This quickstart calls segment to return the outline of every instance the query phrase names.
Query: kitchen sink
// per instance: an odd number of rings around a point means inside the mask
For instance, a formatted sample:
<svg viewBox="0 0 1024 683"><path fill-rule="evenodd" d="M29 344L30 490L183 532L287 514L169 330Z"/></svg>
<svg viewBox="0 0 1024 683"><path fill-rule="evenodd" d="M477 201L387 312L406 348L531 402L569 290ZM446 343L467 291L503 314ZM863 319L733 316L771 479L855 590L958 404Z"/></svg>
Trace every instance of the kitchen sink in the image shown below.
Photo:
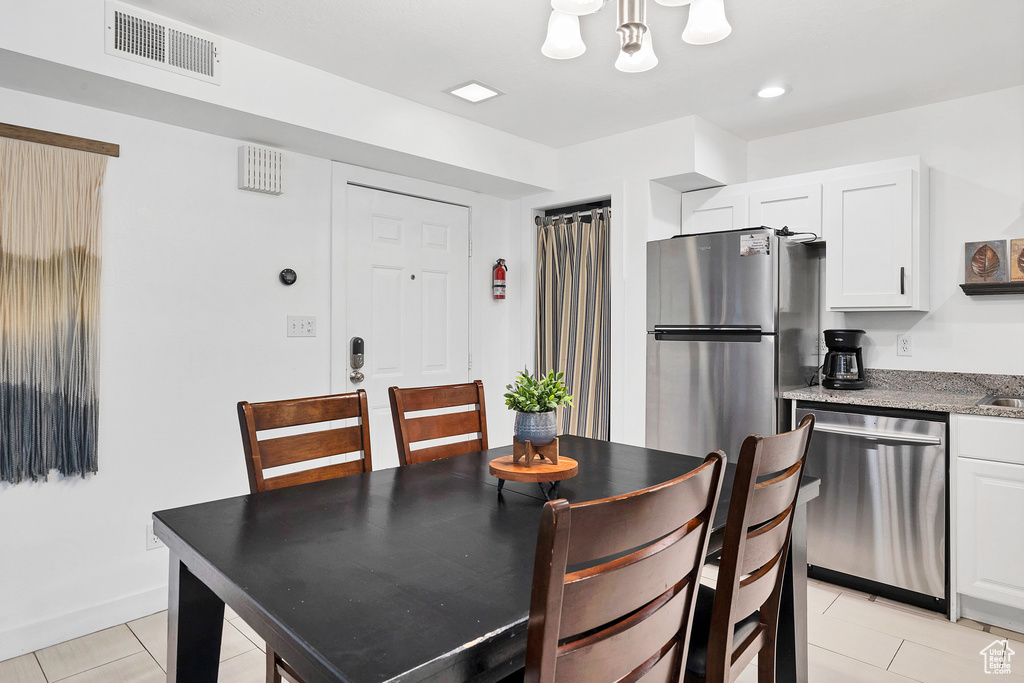
<svg viewBox="0 0 1024 683"><path fill-rule="evenodd" d="M978 406L988 406L1014 408L1024 408L1024 397L1018 396L989 395L977 403Z"/></svg>

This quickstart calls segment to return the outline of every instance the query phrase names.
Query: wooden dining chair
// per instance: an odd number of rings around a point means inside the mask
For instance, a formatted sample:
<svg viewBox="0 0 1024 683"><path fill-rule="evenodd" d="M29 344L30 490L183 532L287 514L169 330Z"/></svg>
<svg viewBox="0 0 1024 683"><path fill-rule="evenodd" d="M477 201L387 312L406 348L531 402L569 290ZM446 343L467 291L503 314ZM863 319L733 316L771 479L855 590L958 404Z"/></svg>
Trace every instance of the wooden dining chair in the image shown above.
<svg viewBox="0 0 1024 683"><path fill-rule="evenodd" d="M411 388L390 387L389 391L394 427L401 466L488 449L486 412L483 383L479 380L470 383L439 386ZM477 438L448 444L412 449L414 444L424 441L473 434ZM408 417L406 413L463 406L475 405L477 409L429 416Z"/></svg>
<svg viewBox="0 0 1024 683"><path fill-rule="evenodd" d="M678 682L685 656L692 614L725 465L725 455L720 450L708 455L700 467L671 481L639 491L597 501L569 504L564 498L546 503L543 509L536 551L528 627L525 678L526 683L638 681L653 683Z"/></svg>
<svg viewBox="0 0 1024 683"><path fill-rule="evenodd" d="M251 494L259 492L371 471L372 463L366 391L359 389L356 393L257 403L239 402L237 408ZM349 453L362 450L360 459L265 478L265 469ZM280 437L259 439L258 432L288 427L355 418L361 419L359 425L328 429ZM282 683L282 672L298 683L303 681L291 667L267 643L266 650L267 683Z"/></svg>
<svg viewBox="0 0 1024 683"><path fill-rule="evenodd" d="M372 471L372 463L366 391L360 390L354 393L257 403L239 402L237 408L251 493ZM265 469L348 453L362 451L362 457L356 460L265 478ZM259 439L258 432L288 427L328 422L359 417L360 425L322 430L274 438Z"/></svg>
<svg viewBox="0 0 1024 683"><path fill-rule="evenodd" d="M700 586L684 678L685 682L732 683L756 655L759 683L775 682L777 631L782 588L798 493L815 418L808 414L794 431L772 436L749 435L742 444L731 495L716 589Z"/></svg>

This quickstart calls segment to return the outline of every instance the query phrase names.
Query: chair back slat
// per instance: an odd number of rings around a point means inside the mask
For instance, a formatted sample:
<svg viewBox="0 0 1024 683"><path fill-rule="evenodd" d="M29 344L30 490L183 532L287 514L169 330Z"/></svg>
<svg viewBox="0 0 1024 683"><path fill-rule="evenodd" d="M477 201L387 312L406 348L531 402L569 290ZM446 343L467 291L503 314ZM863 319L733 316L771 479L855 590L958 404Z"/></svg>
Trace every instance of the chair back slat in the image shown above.
<svg viewBox="0 0 1024 683"><path fill-rule="evenodd" d="M784 572L798 494L814 422L814 415L807 415L793 432L765 437L753 434L742 443L733 485L707 645L705 681L734 681L744 665L756 656L770 668L774 668L775 644ZM735 625L755 612L760 615L754 634L743 643L733 643Z"/></svg>
<svg viewBox="0 0 1024 683"><path fill-rule="evenodd" d="M572 523L576 537L570 547L569 564L576 564L614 555L638 547L637 538L647 543L670 533L698 515L706 502L700 492L705 491L714 473L707 469L697 471L688 480L668 482L634 494L574 506Z"/></svg>
<svg viewBox="0 0 1024 683"><path fill-rule="evenodd" d="M679 679L679 673L675 668L680 666L683 645L675 641L666 652L657 655L623 679L621 683L633 683L641 680L645 683L672 683Z"/></svg>
<svg viewBox="0 0 1024 683"><path fill-rule="evenodd" d="M464 384L411 388L402 389L404 411L408 412L453 407L479 403L478 381Z"/></svg>
<svg viewBox="0 0 1024 683"><path fill-rule="evenodd" d="M772 559L785 545L789 536L789 516L793 513L793 508L789 507L768 523L748 533L741 568L741 574L746 575L755 571Z"/></svg>
<svg viewBox="0 0 1024 683"><path fill-rule="evenodd" d="M251 404L245 401L238 403L238 417L251 493L277 488L369 471L372 467L367 398L364 390L348 394L266 402ZM314 460L324 457L351 453L361 451L362 455L358 460L264 478L264 469ZM260 438L259 432L287 427L307 425L346 419L359 417L359 425L341 427L272 438Z"/></svg>
<svg viewBox="0 0 1024 683"><path fill-rule="evenodd" d="M346 419L361 416L360 401L357 393L277 401L252 404L256 430L259 431Z"/></svg>
<svg viewBox="0 0 1024 683"><path fill-rule="evenodd" d="M538 537L528 631L526 682L553 683L557 680L602 683L642 680L654 683L678 683L686 648L699 579L724 469L724 453L711 453L700 467L663 485L603 500L570 505L562 499L545 504ZM584 562L589 565L567 574L568 565ZM612 543L597 541L596 537L614 535ZM617 520L614 533L601 526ZM618 517L628 514L627 525Z"/></svg>
<svg viewBox="0 0 1024 683"><path fill-rule="evenodd" d="M408 388L390 387L389 393L397 445L401 464L405 465L488 449L485 401L483 386L479 379L471 383L443 386ZM468 434L479 435L476 439L438 446L416 449L411 448L414 444L428 440L459 436ZM474 405L476 409L433 416L406 416L411 412L448 408Z"/></svg>
<svg viewBox="0 0 1024 683"><path fill-rule="evenodd" d="M362 438L361 425L349 427L268 439L260 441L260 450L264 469L330 456L362 450Z"/></svg>
<svg viewBox="0 0 1024 683"><path fill-rule="evenodd" d="M481 431L479 413L474 410L465 412L451 413L427 417L407 418L405 423L409 441L413 443L428 440L470 434L475 434Z"/></svg>
<svg viewBox="0 0 1024 683"><path fill-rule="evenodd" d="M560 636L564 638L596 628L628 612L638 609L669 589L674 567L689 567L698 563L703 522L696 519L648 547L602 566L567 575L564 589Z"/></svg>
<svg viewBox="0 0 1024 683"><path fill-rule="evenodd" d="M802 460L801 455L805 450L811 434L805 430L796 429L792 431L766 438L764 442L759 465L759 476L788 469Z"/></svg>
<svg viewBox="0 0 1024 683"><path fill-rule="evenodd" d="M747 507L746 524L748 528L765 522L777 516L794 502L801 481L802 463L797 463L780 475L772 479L756 484Z"/></svg>
<svg viewBox="0 0 1024 683"><path fill-rule="evenodd" d="M685 629L694 588L693 583L685 582L667 591L664 597L644 609L601 631L559 648L559 654L555 673L558 681L618 681L642 664L648 662L651 656L676 640L681 628Z"/></svg>
<svg viewBox="0 0 1024 683"><path fill-rule="evenodd" d="M264 479L264 490L271 490L301 484L347 476L364 472L364 466L362 460L356 460L277 476Z"/></svg>
<svg viewBox="0 0 1024 683"><path fill-rule="evenodd" d="M470 440L430 447L422 448L410 451L406 464L410 464L435 460L477 451L486 450L486 447L479 438Z"/></svg>
<svg viewBox="0 0 1024 683"><path fill-rule="evenodd" d="M780 562L785 550L780 548L780 552L754 573L740 582L740 586L735 599L735 605L733 613L737 616L737 620L745 618L761 607L773 592L777 579L781 578L781 571L785 562Z"/></svg>

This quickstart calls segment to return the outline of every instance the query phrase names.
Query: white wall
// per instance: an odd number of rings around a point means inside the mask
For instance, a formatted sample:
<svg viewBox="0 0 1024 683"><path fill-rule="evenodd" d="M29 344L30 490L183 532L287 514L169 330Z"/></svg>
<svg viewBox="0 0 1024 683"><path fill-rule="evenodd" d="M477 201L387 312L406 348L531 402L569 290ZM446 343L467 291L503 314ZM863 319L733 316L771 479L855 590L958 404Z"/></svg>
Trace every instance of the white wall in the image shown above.
<svg viewBox="0 0 1024 683"><path fill-rule="evenodd" d="M1019 87L752 141L749 145L749 181L918 154L930 168L930 218L931 310L926 313L837 313L824 318L824 326L864 328L867 332L865 363L868 367L921 370L1024 374L1022 295L966 297L958 285L964 281L964 242L1024 237L1024 87ZM896 334L912 334L913 357L896 356Z"/></svg>
<svg viewBox="0 0 1024 683"><path fill-rule="evenodd" d="M293 153L285 155L285 194L277 197L237 190L237 140L0 88L0 121L119 143L122 156L109 161L104 188L104 234L100 324L101 340L99 474L87 478L0 486L0 585L5 587L0 614L0 660L164 609L167 596L167 550L145 551L145 527L153 511L248 492L235 409L235 402L328 393L331 389L331 161ZM512 332L510 311L519 312L514 280L525 275L517 260L518 237L509 230L519 203L458 191L465 203L478 207L473 216L476 253L473 261L475 372L488 386L491 432L497 445L512 431L497 391L517 364L518 340ZM500 255L509 258L513 267L509 301L489 300L489 262ZM286 314L316 315L320 334L315 338L286 338ZM279 284L278 273L284 266L297 270L298 282L289 288ZM379 185L399 184L409 180L378 173ZM490 344L484 342L487 329L495 332Z"/></svg>
<svg viewBox="0 0 1024 683"><path fill-rule="evenodd" d="M0 16L13 19L0 21L0 85L216 133L250 137L278 147L327 156L321 149L332 148L335 158L400 173L518 196L554 185L555 149L440 111L228 39L223 39L221 85L211 84L104 53L104 0L42 0L35 2L0 0Z"/></svg>

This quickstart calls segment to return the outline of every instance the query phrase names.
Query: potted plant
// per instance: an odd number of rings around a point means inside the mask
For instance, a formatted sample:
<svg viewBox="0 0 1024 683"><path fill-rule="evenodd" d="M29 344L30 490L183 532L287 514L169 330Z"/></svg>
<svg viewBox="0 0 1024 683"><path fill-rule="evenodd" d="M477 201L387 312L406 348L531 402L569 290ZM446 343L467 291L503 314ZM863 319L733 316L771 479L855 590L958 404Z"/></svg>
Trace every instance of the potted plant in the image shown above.
<svg viewBox="0 0 1024 683"><path fill-rule="evenodd" d="M555 409L562 405L572 406L572 398L562 380L564 373L551 371L545 376L535 378L525 369L517 377L515 384L505 386L508 391L505 395L506 405L517 412L515 423L515 439L523 444L528 440L535 445L544 445L552 442L557 434L557 427Z"/></svg>

